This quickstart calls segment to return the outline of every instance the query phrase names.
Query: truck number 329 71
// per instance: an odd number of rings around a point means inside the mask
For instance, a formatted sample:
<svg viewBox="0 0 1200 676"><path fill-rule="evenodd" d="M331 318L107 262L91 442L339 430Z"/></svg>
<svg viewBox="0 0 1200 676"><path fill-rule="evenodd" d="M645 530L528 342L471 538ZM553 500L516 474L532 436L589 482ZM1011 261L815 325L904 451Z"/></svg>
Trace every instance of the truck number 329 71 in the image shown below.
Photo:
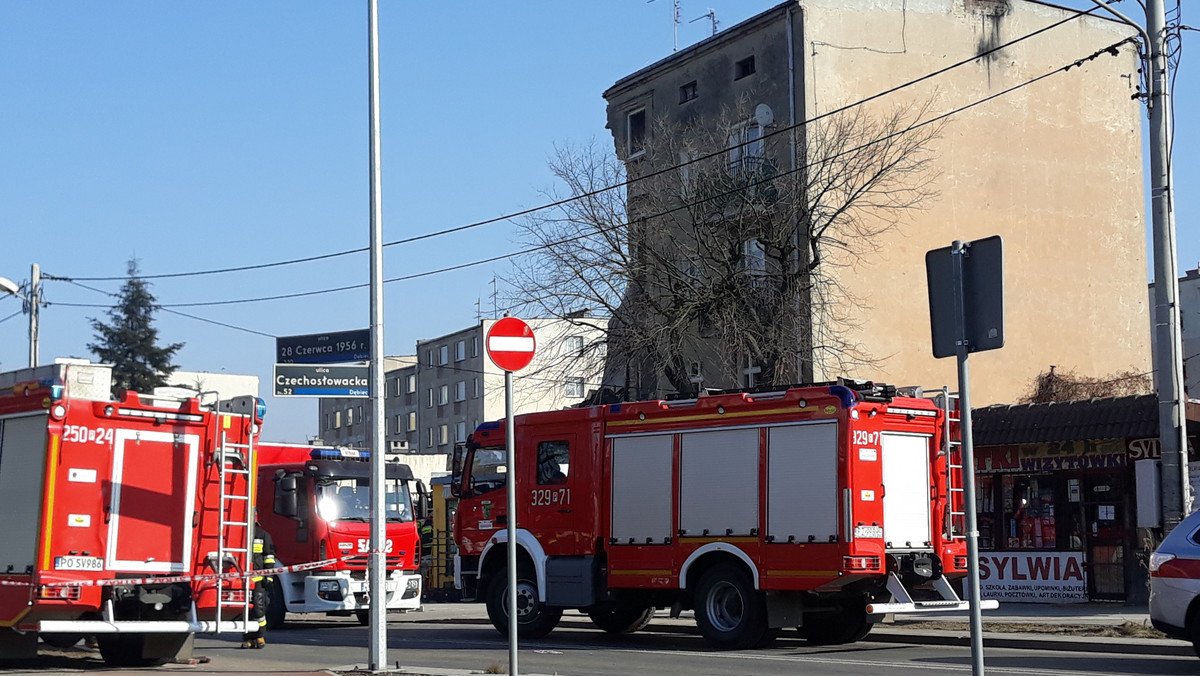
<svg viewBox="0 0 1200 676"><path fill-rule="evenodd" d="M557 489L536 489L532 491L532 498L531 502L532 506L540 506L565 505L570 504L570 490L565 488Z"/></svg>

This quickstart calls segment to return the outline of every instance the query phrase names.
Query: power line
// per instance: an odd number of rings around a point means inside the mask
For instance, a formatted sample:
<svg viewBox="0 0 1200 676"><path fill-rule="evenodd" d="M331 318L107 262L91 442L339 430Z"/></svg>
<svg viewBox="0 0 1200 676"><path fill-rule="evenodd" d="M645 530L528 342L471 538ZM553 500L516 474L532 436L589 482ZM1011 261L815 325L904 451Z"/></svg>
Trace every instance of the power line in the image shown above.
<svg viewBox="0 0 1200 676"><path fill-rule="evenodd" d="M1134 39L1127 38L1087 56L1028 80L932 118L820 160L822 162L861 150L935 123L1070 69L1081 65L1106 53L1114 53L1117 48ZM384 280L385 284L412 280L490 263L527 254L584 239L630 225L628 221L610 227L509 253L429 271ZM364 283L327 289L231 300L168 304L162 304L162 308L201 307L253 303L307 297L356 289L365 288L369 285ZM658 218L672 213L748 190L810 168L813 163L799 166L721 193L713 195L644 217L648 219ZM59 303L68 306L73 304Z"/></svg>
<svg viewBox="0 0 1200 676"><path fill-rule="evenodd" d="M23 311L19 310L7 316L2 319L0 319L0 323L7 321L19 315L23 314Z"/></svg>
<svg viewBox="0 0 1200 676"><path fill-rule="evenodd" d="M1073 15L1015 39L891 88L854 102L791 125L787 125L752 139L635 177L629 178L622 182L537 206L495 217L420 235L384 243L383 247L412 243L531 215L536 212L559 207L572 202L591 198L612 190L626 188L640 181L647 180L724 154L728 152L808 125L857 107L977 61L999 51L1096 11L1098 7L1086 10L1079 10ZM369 251L367 246L331 253L267 263L198 271L142 275L138 277L147 280L187 277L256 270L327 259ZM43 274L44 279L54 279L58 281L123 281L127 277L54 277ZM361 287L352 285L338 290Z"/></svg>

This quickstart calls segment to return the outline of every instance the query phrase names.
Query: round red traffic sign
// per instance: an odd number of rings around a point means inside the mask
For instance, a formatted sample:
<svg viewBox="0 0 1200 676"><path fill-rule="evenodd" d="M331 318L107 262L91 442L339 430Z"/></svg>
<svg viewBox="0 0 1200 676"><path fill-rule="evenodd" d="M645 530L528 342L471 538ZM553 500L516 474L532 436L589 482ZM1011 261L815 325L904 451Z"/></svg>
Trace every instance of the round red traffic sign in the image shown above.
<svg viewBox="0 0 1200 676"><path fill-rule="evenodd" d="M517 371L527 366L531 361L535 353L536 343L532 329L523 320L513 317L506 317L497 321L488 331L486 337L486 350L493 363L498 367L506 371Z"/></svg>

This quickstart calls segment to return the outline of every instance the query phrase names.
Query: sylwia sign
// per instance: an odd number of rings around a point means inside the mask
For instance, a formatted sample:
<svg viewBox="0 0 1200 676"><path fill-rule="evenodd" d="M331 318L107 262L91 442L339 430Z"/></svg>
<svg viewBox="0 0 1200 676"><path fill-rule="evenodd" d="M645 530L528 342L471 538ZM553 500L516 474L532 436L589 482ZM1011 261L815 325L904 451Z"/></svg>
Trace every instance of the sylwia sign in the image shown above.
<svg viewBox="0 0 1200 676"><path fill-rule="evenodd" d="M981 596L985 599L994 599L1002 602L1066 603L1087 602L1087 588L1082 552L991 552L979 554Z"/></svg>

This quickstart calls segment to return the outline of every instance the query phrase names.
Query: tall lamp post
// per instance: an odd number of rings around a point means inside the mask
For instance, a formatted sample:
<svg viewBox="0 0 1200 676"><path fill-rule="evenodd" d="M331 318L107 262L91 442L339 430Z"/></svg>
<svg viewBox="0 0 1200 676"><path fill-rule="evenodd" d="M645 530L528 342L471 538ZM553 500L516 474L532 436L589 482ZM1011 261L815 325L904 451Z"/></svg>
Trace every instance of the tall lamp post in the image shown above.
<svg viewBox="0 0 1200 676"><path fill-rule="evenodd" d="M41 283L40 266L35 262L31 268L31 281L29 295L21 294L20 286L8 278L0 277L0 292L13 295L22 300L24 304L23 310L29 315L29 367L32 368L38 365L39 356L38 352L39 336L38 316L41 299L40 281Z"/></svg>

